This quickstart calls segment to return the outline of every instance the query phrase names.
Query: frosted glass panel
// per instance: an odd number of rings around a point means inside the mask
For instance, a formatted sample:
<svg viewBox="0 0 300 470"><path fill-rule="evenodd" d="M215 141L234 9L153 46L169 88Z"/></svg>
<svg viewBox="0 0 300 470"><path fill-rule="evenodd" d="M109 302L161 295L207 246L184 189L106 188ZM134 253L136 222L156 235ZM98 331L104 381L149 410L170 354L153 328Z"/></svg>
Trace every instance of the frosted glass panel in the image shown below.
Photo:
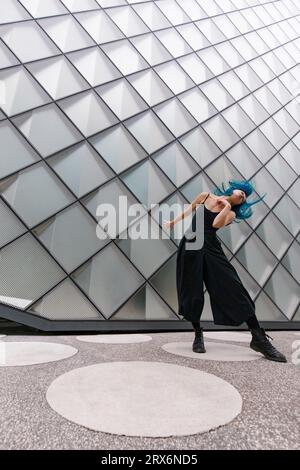
<svg viewBox="0 0 300 470"><path fill-rule="evenodd" d="M36 79L51 96L54 99L59 99L84 90L88 88L88 84L64 56L59 56L61 57L42 60L28 65L28 68Z"/></svg>
<svg viewBox="0 0 300 470"><path fill-rule="evenodd" d="M184 93L180 95L180 100L185 106L189 111L194 118L200 123L217 113L217 110L204 94L197 88L193 88L193 89Z"/></svg>
<svg viewBox="0 0 300 470"><path fill-rule="evenodd" d="M110 169L93 149L91 146L84 142L60 153L48 159L48 163L61 178L64 182L73 192L78 197L80 197L99 186L114 176L113 172Z"/></svg>
<svg viewBox="0 0 300 470"><path fill-rule="evenodd" d="M265 291L269 294L272 299L281 309L289 319L291 319L298 305L299 301L299 285L297 284L286 270L286 269L280 266L275 270L272 276L271 280L267 283L265 287Z"/></svg>
<svg viewBox="0 0 300 470"><path fill-rule="evenodd" d="M146 150L151 153L157 150L168 143L173 140L173 136L167 128L158 118L151 110L137 117L132 118L124 123L128 129L142 146Z"/></svg>
<svg viewBox="0 0 300 470"><path fill-rule="evenodd" d="M87 299L74 283L67 279L54 289L40 301L33 305L31 309L42 317L54 320L99 320L104 319L92 304Z"/></svg>
<svg viewBox="0 0 300 470"><path fill-rule="evenodd" d="M156 71L169 88L173 91L173 93L177 94L190 88L194 85L188 74L183 71L176 62L173 61L155 68Z"/></svg>
<svg viewBox="0 0 300 470"><path fill-rule="evenodd" d="M223 151L227 149L236 143L239 139L238 135L229 125L221 115L217 115L219 116L214 117L205 123L204 123L203 127L210 136L217 144Z"/></svg>
<svg viewBox="0 0 300 470"><path fill-rule="evenodd" d="M39 160L38 156L34 150L9 122L4 122L0 124L0 141L2 146L0 170L0 179L18 170Z"/></svg>
<svg viewBox="0 0 300 470"><path fill-rule="evenodd" d="M18 66L0 72L0 80L1 86L5 90L4 95L5 95L2 101L2 110L9 116L40 106L49 102L51 100L43 90L34 80L24 68Z"/></svg>
<svg viewBox="0 0 300 470"><path fill-rule="evenodd" d="M43 156L47 156L71 145L82 139L81 135L72 124L59 109L58 107L52 104L21 115L12 120L23 134L30 142Z"/></svg>
<svg viewBox="0 0 300 470"><path fill-rule="evenodd" d="M67 115L70 119L85 136L89 136L111 126L117 122L116 117L94 91L88 91L75 96L76 97L70 97L60 101L59 105L61 108Z"/></svg>
<svg viewBox="0 0 300 470"><path fill-rule="evenodd" d="M177 143L177 142L170 145L165 149L153 157L157 163L164 172L172 181L176 186L181 186L185 182L194 176L194 175L200 169L195 162L184 149L184 148Z"/></svg>
<svg viewBox="0 0 300 470"><path fill-rule="evenodd" d="M66 9L60 1L61 0L20 0L20 1L33 17L37 18L39 17L52 16L67 13Z"/></svg>
<svg viewBox="0 0 300 470"><path fill-rule="evenodd" d="M261 286L265 283L268 277L272 272L276 265L276 259L272 252L266 248L256 235L252 235L252 236L236 255L237 258L245 268L254 278Z"/></svg>
<svg viewBox="0 0 300 470"><path fill-rule="evenodd" d="M72 275L73 279L97 306L106 318L107 318L124 302L132 295L143 282L143 278L122 253L122 252L111 243L108 247L104 248L100 253L93 258Z"/></svg>
<svg viewBox="0 0 300 470"><path fill-rule="evenodd" d="M212 80L207 83L208 84L201 85L201 89L203 92L219 111L228 106L234 102L233 98L229 95L223 86L216 80Z"/></svg>
<svg viewBox="0 0 300 470"><path fill-rule="evenodd" d="M146 153L143 149L126 129L125 127L118 125L89 139L90 142L112 169L118 174L138 161L143 159L146 157Z"/></svg>
<svg viewBox="0 0 300 470"><path fill-rule="evenodd" d="M82 26L88 33L94 41L94 43L101 44L123 38L124 36L119 29L105 12L101 10L95 10L97 11L80 13L75 14L75 17Z"/></svg>
<svg viewBox="0 0 300 470"><path fill-rule="evenodd" d="M212 73L203 61L195 54L188 54L190 55L178 58L178 62L184 70L197 85L213 77Z"/></svg>
<svg viewBox="0 0 300 470"><path fill-rule="evenodd" d="M152 66L159 64L168 60L172 58L172 55L168 51L158 39L157 37L152 34L145 34L140 36L132 38L131 42L144 59ZM140 69L145 67L139 67ZM134 72L134 70L131 71Z"/></svg>
<svg viewBox="0 0 300 470"><path fill-rule="evenodd" d="M35 233L41 241L64 268L69 273L102 248L105 244L109 242L109 238L101 239L97 237L96 227L96 223L84 209L77 204L68 208L35 229Z"/></svg>
<svg viewBox="0 0 300 470"><path fill-rule="evenodd" d="M197 125L197 122L179 101L174 99L167 102L157 106L154 109L155 112L164 123L169 130L177 137L185 133Z"/></svg>
<svg viewBox="0 0 300 470"><path fill-rule="evenodd" d="M0 247L6 244L26 231L25 227L3 201L0 201L0 217L2 224L1 223L0 240Z"/></svg>
<svg viewBox="0 0 300 470"><path fill-rule="evenodd" d="M180 139L181 143L201 167L205 166L216 158L221 154L221 151L214 142L204 130L200 126L198 128L190 132Z"/></svg>
<svg viewBox="0 0 300 470"><path fill-rule="evenodd" d="M149 106L153 106L157 104L162 101L164 101L172 96L172 93L165 84L155 72L151 69L129 76L128 80L136 90L139 93Z"/></svg>
<svg viewBox="0 0 300 470"><path fill-rule="evenodd" d="M0 52L0 69L18 64L19 61L18 60L4 43L1 45Z"/></svg>
<svg viewBox="0 0 300 470"><path fill-rule="evenodd" d="M67 56L69 59L80 73L87 81L90 85L95 86L112 80L121 76L121 74L115 66L111 62L106 56L103 51L97 47L92 47L94 48L89 48L82 51L70 52Z"/></svg>
<svg viewBox="0 0 300 470"><path fill-rule="evenodd" d="M178 57L192 52L192 48L189 45L176 30L172 29L168 29L161 31L157 32L156 35L158 38L173 57Z"/></svg>
<svg viewBox="0 0 300 470"><path fill-rule="evenodd" d="M106 231L109 236L114 237L118 234L123 231L139 216L145 214L146 210L144 207L139 204L138 206L137 215L134 211L130 213L124 212L124 197L128 205L128 206L136 204L138 202L122 182L115 180L95 191L82 200L83 203L88 210L98 221L98 226L102 229ZM107 226L107 221L97 214L98 208L102 204L111 204L112 217L115 217L116 227ZM123 206L122 203L122 198L123 200Z"/></svg>
<svg viewBox="0 0 300 470"><path fill-rule="evenodd" d="M157 5L160 9L165 15L171 23L172 25L176 25L191 21L190 20L189 17L185 14L184 10L173 0L158 0L156 3Z"/></svg>
<svg viewBox="0 0 300 470"><path fill-rule="evenodd" d="M7 45L16 55L22 62L27 62L55 55L60 53L59 49L56 46L47 36L36 22L32 21L28 21L8 25L0 26L0 36ZM31 45L34 44L34 49Z"/></svg>
<svg viewBox="0 0 300 470"><path fill-rule="evenodd" d="M17 21L25 20L29 18L31 18L30 17L24 8L19 4L17 0L11 0L7 1L7 0L1 5L0 20L0 24L3 23L7 23Z"/></svg>
<svg viewBox="0 0 300 470"><path fill-rule="evenodd" d="M124 75L132 73L147 68L147 62L143 58L130 43L128 40L124 39L124 40L115 42L107 45L103 45L102 48L106 53L113 63Z"/></svg>
<svg viewBox="0 0 300 470"><path fill-rule="evenodd" d="M140 165L133 170L126 173L122 179L125 183L135 195L138 200L147 207L150 208L151 204L155 204L159 202L172 192L174 187L157 167L151 162L147 162Z"/></svg>
<svg viewBox="0 0 300 470"><path fill-rule="evenodd" d="M129 117L145 110L148 107L144 101L127 81L123 79L119 80L115 81L111 84L107 84L97 88L96 90L103 100L107 105L116 115L121 121Z"/></svg>
<svg viewBox="0 0 300 470"><path fill-rule="evenodd" d="M56 45L64 52L68 52L79 49L94 45L95 43L76 20L72 16L68 15L64 16L39 20L38 22L51 38Z"/></svg>
<svg viewBox="0 0 300 470"><path fill-rule="evenodd" d="M152 220L151 222L149 216L145 216L136 223L131 226L126 234L130 239L118 239L117 243L121 250L128 256L131 261L142 273L147 278L157 270L161 264L169 258L174 252L176 250L174 245L169 239L162 240L160 236L161 230L157 224ZM141 238L136 239L132 239L131 234L135 233L136 229L141 235Z"/></svg>
<svg viewBox="0 0 300 470"><path fill-rule="evenodd" d="M133 6L134 9L144 22L152 31L155 30L165 28L171 26L171 24L167 18L158 7L155 3L151 1L147 3L142 2L142 4L137 4L139 3L131 0L127 2L134 5Z"/></svg>
<svg viewBox="0 0 300 470"><path fill-rule="evenodd" d="M0 193L19 215L29 226L33 226L55 212L59 211L63 207L70 203L74 198L54 174L49 170L45 164L40 164L36 164L21 172L5 180L0 183Z"/></svg>
<svg viewBox="0 0 300 470"><path fill-rule="evenodd" d="M42 295L65 277L64 273L51 257L31 235L29 234L23 236L0 251L1 260L0 269L0 302L14 306L21 309L25 309L36 299Z"/></svg>
<svg viewBox="0 0 300 470"><path fill-rule="evenodd" d="M126 7L118 7L105 10L114 22L120 29L124 35L129 36L133 36L145 33L149 31L148 27L144 24L137 14L135 13L133 9L128 6Z"/></svg>

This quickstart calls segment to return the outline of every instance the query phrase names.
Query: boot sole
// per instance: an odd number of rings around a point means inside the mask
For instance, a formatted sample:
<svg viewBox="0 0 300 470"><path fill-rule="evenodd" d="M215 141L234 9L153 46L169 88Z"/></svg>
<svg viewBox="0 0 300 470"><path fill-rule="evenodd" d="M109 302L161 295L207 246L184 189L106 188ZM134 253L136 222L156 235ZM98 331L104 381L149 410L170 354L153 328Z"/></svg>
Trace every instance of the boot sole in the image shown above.
<svg viewBox="0 0 300 470"><path fill-rule="evenodd" d="M205 347L204 349L199 349L196 347L192 347L193 352L200 353L205 353L206 351Z"/></svg>
<svg viewBox="0 0 300 470"><path fill-rule="evenodd" d="M281 362L285 363L288 361L285 359L277 358L270 356L269 356L266 354L265 354L259 350L259 349L254 346L251 346L250 344L250 348L257 352L261 353L266 359L277 362Z"/></svg>

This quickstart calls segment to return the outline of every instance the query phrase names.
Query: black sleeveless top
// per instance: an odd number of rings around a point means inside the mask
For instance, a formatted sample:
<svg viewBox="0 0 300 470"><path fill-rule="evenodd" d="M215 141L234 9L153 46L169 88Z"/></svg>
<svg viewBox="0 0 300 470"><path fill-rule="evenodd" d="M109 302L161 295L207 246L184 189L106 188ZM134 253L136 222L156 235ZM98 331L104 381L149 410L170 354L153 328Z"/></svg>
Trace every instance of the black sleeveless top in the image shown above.
<svg viewBox="0 0 300 470"><path fill-rule="evenodd" d="M203 219L199 217L196 225L196 213L199 208L195 210L192 220L191 228L193 232L197 234L196 228L198 224L198 230L204 230L204 239L203 248L215 253L223 253L222 247L216 232L220 228L216 228L212 225L215 218L219 212L214 212L206 208L205 202L209 195L209 192L201 205L203 205L204 215ZM193 238L188 241L193 243ZM203 223L200 223L202 219ZM187 238L184 236L185 240Z"/></svg>

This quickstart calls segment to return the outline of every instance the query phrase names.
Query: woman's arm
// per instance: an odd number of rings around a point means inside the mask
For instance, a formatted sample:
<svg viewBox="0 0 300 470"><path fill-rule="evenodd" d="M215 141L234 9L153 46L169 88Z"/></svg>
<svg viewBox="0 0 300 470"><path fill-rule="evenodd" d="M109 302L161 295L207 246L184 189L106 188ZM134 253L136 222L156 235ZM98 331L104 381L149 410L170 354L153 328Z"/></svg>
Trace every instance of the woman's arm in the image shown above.
<svg viewBox="0 0 300 470"><path fill-rule="evenodd" d="M218 214L214 220L212 224L214 228L221 228L226 225L228 225L233 221L236 216L235 212L231 210L231 205L226 199L222 199L222 197L221 196L220 200L224 205L224 207Z"/></svg>
<svg viewBox="0 0 300 470"><path fill-rule="evenodd" d="M163 223L166 229L167 228L173 226L180 220L184 218L188 215L194 210L197 205L202 203L207 194L207 192L200 192L196 197L191 203L186 210L177 215L173 220L167 221L165 220Z"/></svg>
<svg viewBox="0 0 300 470"><path fill-rule="evenodd" d="M232 222L236 217L236 215L234 211L230 211L229 215L228 216L227 215L228 219L225 225L225 226L228 225L230 225Z"/></svg>

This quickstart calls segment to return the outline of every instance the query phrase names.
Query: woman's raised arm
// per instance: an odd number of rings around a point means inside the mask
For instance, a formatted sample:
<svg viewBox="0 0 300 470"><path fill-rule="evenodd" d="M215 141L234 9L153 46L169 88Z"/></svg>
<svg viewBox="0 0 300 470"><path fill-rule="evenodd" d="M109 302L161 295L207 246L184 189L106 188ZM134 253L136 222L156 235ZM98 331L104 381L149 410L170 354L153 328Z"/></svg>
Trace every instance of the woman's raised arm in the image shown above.
<svg viewBox="0 0 300 470"><path fill-rule="evenodd" d="M186 210L177 215L174 219L169 221L165 220L164 220L163 224L165 228L168 228L175 225L179 220L181 220L191 213L196 207L197 205L202 203L207 195L209 193L205 192L202 192L198 194L187 208Z"/></svg>

